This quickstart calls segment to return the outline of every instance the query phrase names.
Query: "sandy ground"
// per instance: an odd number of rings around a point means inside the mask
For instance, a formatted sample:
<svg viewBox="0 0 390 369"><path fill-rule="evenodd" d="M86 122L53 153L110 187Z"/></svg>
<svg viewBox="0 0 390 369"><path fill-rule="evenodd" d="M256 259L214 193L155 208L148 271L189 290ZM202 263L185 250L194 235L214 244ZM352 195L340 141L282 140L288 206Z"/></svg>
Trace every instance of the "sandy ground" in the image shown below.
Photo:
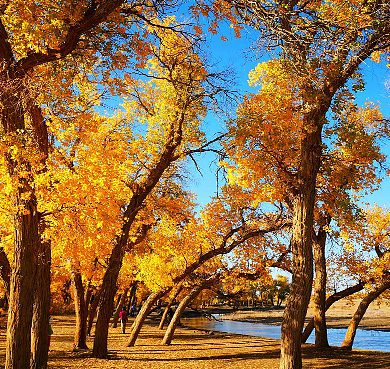
<svg viewBox="0 0 390 369"><path fill-rule="evenodd" d="M390 307L383 303L379 305L372 303L368 309L358 328L367 329L390 331ZM358 299L355 301L339 301L332 305L326 313L327 323L327 327L348 327L350 321L359 303ZM240 311L228 314L227 314L222 318L225 319L253 322L259 322L269 324L281 324L283 312L283 309L274 309L272 310L244 311ZM309 305L307 320L313 316L312 306Z"/></svg>
<svg viewBox="0 0 390 369"><path fill-rule="evenodd" d="M278 368L279 362L280 342L272 339L208 332L185 328L178 328L174 341L170 346L160 345L163 333L156 328L158 321L148 320L142 331L135 347L129 349L125 346L127 335L120 334L120 328L114 329L110 328L109 337L109 358L105 360L90 358L91 351L72 352L73 333L76 319L72 316L54 316L52 342L49 354L49 368L139 368L150 368L154 369L169 368L236 368L244 369L263 368ZM316 350L312 345L303 345L303 368L390 368L390 353L385 353L355 350L350 353L336 348ZM4 366L5 346L5 327L3 323L0 328L0 363ZM88 347L92 348L93 342L92 336L88 340Z"/></svg>

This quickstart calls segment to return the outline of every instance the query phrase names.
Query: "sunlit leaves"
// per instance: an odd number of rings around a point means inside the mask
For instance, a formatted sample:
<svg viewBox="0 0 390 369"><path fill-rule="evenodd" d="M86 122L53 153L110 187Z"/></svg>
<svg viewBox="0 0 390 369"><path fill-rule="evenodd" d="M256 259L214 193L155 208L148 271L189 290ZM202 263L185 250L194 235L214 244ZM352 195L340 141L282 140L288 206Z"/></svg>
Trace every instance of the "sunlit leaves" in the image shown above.
<svg viewBox="0 0 390 369"><path fill-rule="evenodd" d="M90 106L87 96L98 96L95 85L87 78L75 78L78 93L70 103L74 113L70 118L68 114L51 114L49 128L56 141L47 164L48 170L38 182L43 192L40 199L41 210L50 214L51 226L46 232L46 236L60 241L54 255L54 260L65 255L72 260L77 260L86 275L91 275L96 268L95 259L104 265L108 259L112 246L122 235L123 226L130 220L125 216L125 209L151 182L160 180L160 186L150 192L150 196L137 211L137 219L131 220L132 228L128 241L129 245L138 241L137 229L145 225L152 225L163 216L159 213L161 208L168 207L172 213L187 214L183 207L185 202L170 201L169 192L181 191L174 180L169 181L170 176L174 177L177 169L172 163L181 157L183 151L195 148L203 143L203 135L199 126L206 112L203 83L206 71L199 57L195 54L192 43L175 32L164 30L159 36L159 41L153 49L153 57L148 60L139 79L126 74L121 88L124 100L122 108L113 115L101 115ZM167 231L169 222L161 221L162 231L156 233L148 248L159 243L158 234L172 237ZM139 253L145 258L153 258L146 264L151 267L156 260L156 254L148 255L147 249ZM121 279L127 274L131 280L136 272L134 268L125 267ZM166 242L167 252L173 247L171 242ZM159 166L163 167L165 174L159 171Z"/></svg>

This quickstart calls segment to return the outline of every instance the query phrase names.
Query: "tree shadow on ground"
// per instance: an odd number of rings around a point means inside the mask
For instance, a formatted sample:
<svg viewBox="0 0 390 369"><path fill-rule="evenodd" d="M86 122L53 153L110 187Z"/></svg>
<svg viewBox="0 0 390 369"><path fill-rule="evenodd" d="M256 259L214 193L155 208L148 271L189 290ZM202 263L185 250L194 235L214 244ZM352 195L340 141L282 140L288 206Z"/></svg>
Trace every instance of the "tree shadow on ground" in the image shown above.
<svg viewBox="0 0 390 369"><path fill-rule="evenodd" d="M280 352L279 348L273 350L269 350L265 352L264 351L228 354L215 355L193 356L169 357L165 356L155 357L128 357L128 361L145 362L167 362L202 361L225 360L237 360L260 359L275 359L279 358ZM113 354L109 356L111 360L123 360L123 357L117 356Z"/></svg>
<svg viewBox="0 0 390 369"><path fill-rule="evenodd" d="M336 347L331 347L326 349L322 348L320 349L310 345L304 345L302 351L304 362L310 363L310 367L315 368L328 368L332 369L341 368L356 368L360 369L365 368L369 369L380 368L390 368L390 353L357 350L349 351Z"/></svg>

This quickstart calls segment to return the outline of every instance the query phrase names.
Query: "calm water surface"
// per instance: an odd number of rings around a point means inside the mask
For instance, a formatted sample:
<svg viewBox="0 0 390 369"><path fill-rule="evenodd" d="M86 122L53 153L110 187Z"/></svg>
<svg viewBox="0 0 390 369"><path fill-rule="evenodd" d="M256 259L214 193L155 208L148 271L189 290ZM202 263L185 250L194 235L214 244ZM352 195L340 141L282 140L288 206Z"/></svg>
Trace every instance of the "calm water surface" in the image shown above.
<svg viewBox="0 0 390 369"><path fill-rule="evenodd" d="M243 322L227 320L213 321L203 318L188 318L183 320L185 324L191 327L196 328L206 329L223 332L279 339L281 338L281 327L277 325L270 325L259 323ZM384 331L368 330L358 329L355 338L353 348L356 349L390 352L390 332ZM331 346L340 346L344 339L347 329L345 328L328 328L328 341ZM307 342L310 343L314 343L314 330Z"/></svg>

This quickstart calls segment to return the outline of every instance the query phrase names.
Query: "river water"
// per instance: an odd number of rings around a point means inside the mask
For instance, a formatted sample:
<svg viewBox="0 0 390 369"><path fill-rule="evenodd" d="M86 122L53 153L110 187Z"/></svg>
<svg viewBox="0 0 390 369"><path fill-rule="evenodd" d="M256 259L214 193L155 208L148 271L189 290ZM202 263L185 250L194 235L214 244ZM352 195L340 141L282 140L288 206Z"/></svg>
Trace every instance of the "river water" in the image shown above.
<svg viewBox="0 0 390 369"><path fill-rule="evenodd" d="M281 338L281 327L277 325L270 325L259 323L243 322L228 320L211 321L204 318L188 318L183 320L186 325L191 327L229 333L239 334L279 339ZM358 329L355 338L353 348L356 349L390 352L390 332L383 331ZM347 329L345 328L328 328L328 341L331 346L340 346L344 339ZM307 342L308 343L314 343L314 330Z"/></svg>

